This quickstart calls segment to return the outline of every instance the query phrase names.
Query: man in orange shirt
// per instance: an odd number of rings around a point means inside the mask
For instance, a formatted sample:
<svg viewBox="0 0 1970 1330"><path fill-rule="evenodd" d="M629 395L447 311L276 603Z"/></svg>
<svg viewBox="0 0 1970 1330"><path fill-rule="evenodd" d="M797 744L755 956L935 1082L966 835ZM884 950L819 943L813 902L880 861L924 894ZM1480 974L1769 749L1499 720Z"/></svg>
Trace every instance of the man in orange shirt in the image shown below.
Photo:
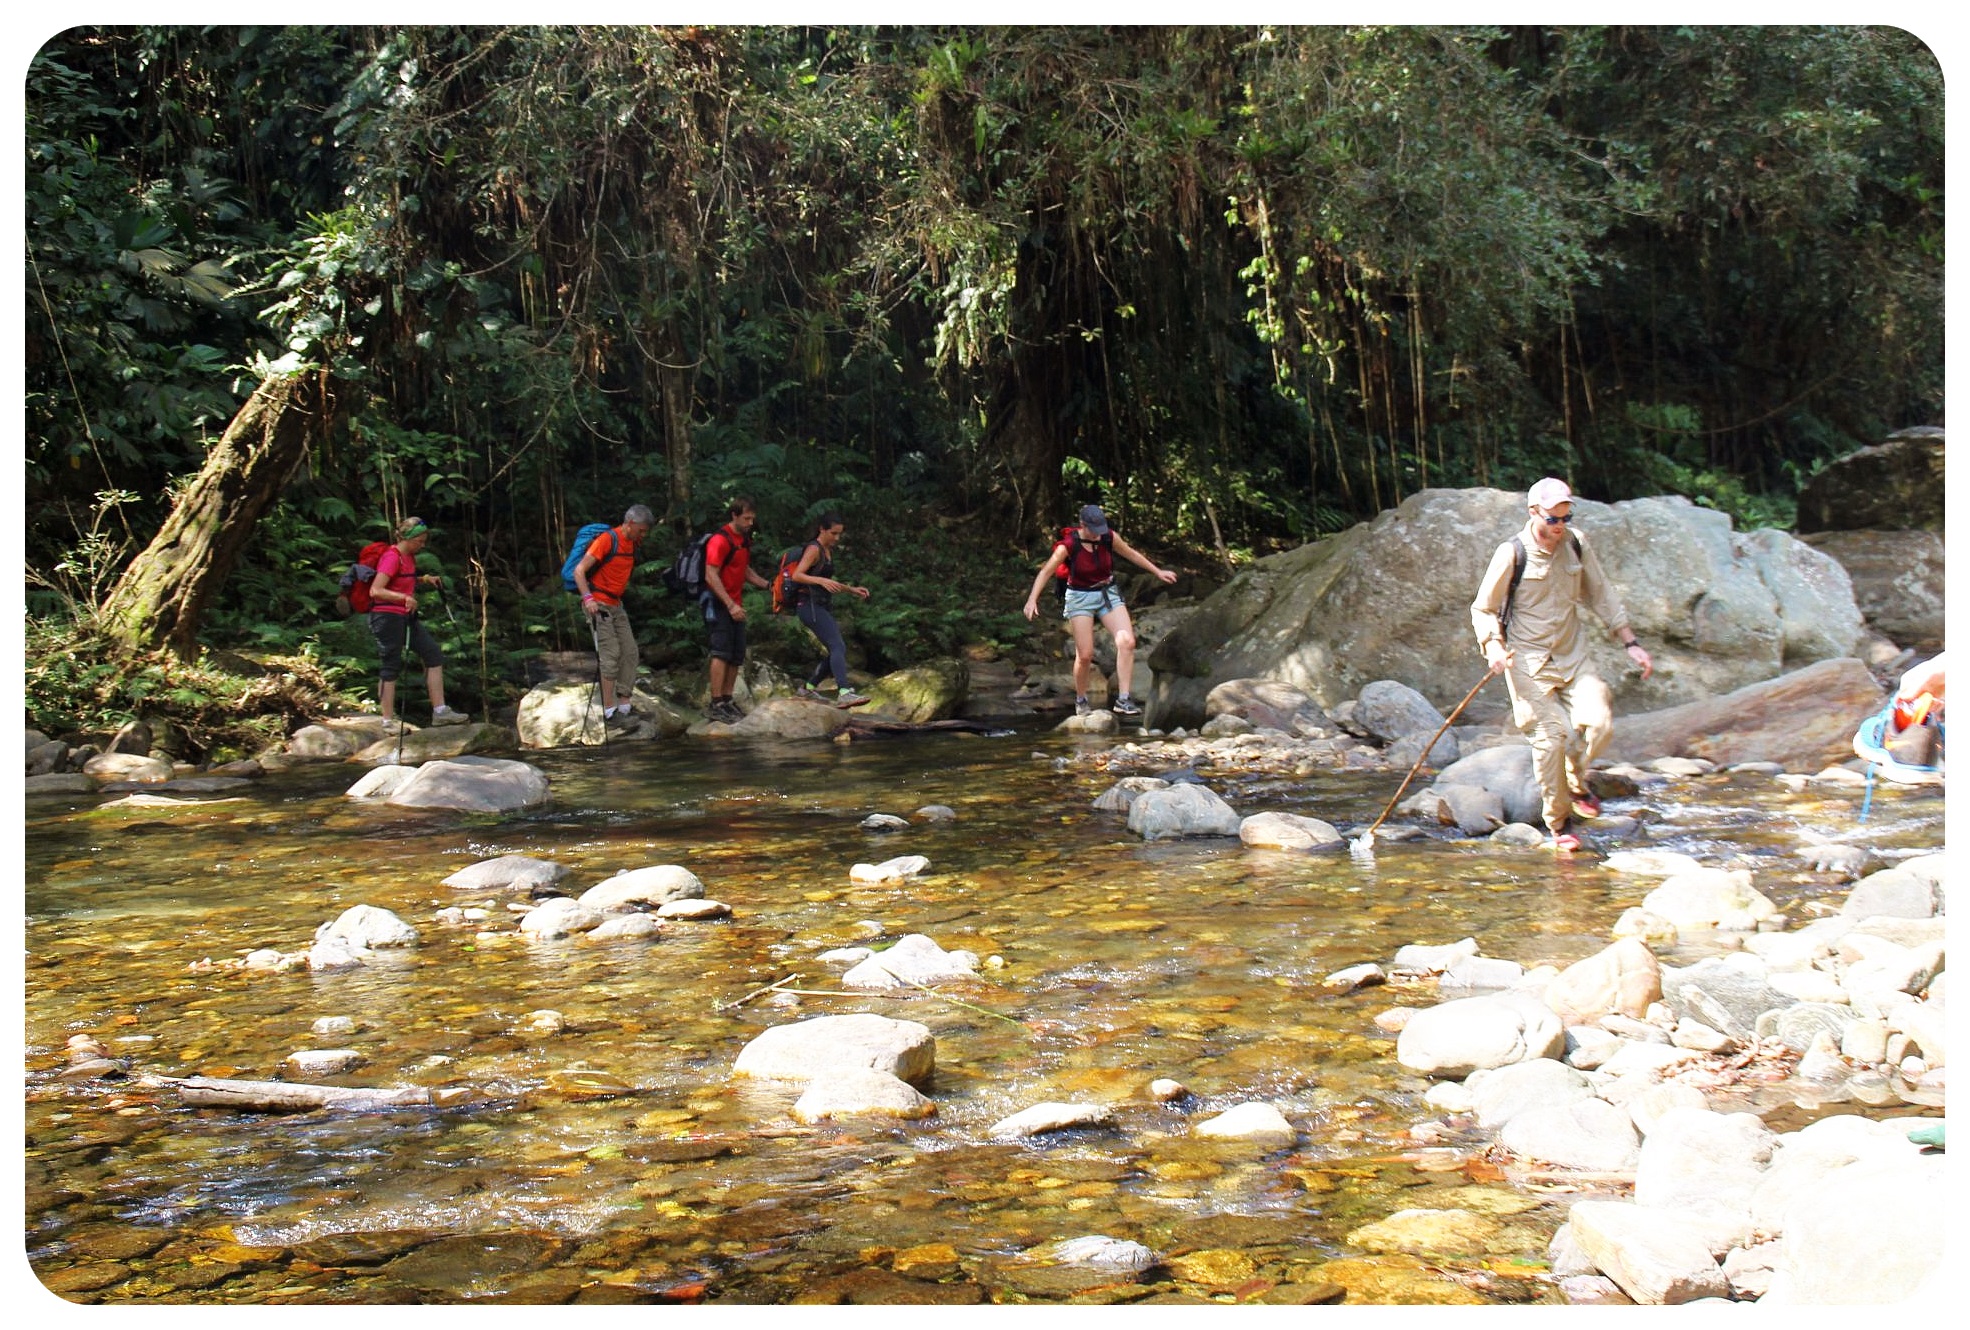
<svg viewBox="0 0 1970 1330"><path fill-rule="evenodd" d="M706 713L708 720L732 724L745 716L733 698L739 668L746 655L745 620L742 593L747 584L770 591L770 582L750 568L750 539L757 519L754 501L743 497L732 500L728 521L711 537L706 550L705 588L700 601L710 632L710 700Z"/></svg>
<svg viewBox="0 0 1970 1330"><path fill-rule="evenodd" d="M629 725L632 721L631 701L639 662L638 646L621 601L634 567L637 547L654 525L654 515L648 507L638 503L627 510L622 524L596 538L573 573L584 613L588 616L597 646L604 724Z"/></svg>

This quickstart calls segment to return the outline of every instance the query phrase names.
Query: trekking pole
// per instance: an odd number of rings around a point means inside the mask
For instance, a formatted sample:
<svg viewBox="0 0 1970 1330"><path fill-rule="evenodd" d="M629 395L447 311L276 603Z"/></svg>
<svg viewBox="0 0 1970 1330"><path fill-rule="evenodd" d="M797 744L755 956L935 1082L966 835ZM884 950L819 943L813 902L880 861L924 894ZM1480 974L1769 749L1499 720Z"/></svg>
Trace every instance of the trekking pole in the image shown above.
<svg viewBox="0 0 1970 1330"><path fill-rule="evenodd" d="M1493 676L1488 670L1437 729L1383 810L1363 835L1350 842L1350 851L1360 857L1372 857L1374 845L1374 833L1393 810L1414 776L1428 758L1437 741Z"/></svg>
<svg viewBox="0 0 1970 1330"><path fill-rule="evenodd" d="M599 636L596 630L594 618L583 610L583 616L591 630L591 640L596 652L596 684L595 703L598 711L601 707L601 694L603 681L601 655L599 645ZM609 748L608 720L605 714L602 718L605 755ZM585 740L586 733L586 711L584 715L583 736Z"/></svg>

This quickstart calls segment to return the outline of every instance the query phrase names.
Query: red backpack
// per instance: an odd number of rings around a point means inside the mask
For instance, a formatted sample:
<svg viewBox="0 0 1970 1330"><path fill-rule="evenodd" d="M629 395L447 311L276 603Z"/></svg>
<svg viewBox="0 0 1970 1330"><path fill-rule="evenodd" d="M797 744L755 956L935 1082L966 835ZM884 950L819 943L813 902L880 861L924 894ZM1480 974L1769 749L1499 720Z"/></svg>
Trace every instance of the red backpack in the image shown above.
<svg viewBox="0 0 1970 1330"><path fill-rule="evenodd" d="M1104 584L1112 578L1113 561L1112 550L1112 532L1102 535L1091 545L1081 539L1078 525L1061 528L1060 542L1068 546L1068 557L1055 568L1055 575L1059 587L1064 591L1071 583L1070 571L1075 565L1076 559L1085 553L1087 557L1086 569L1092 572L1093 576L1081 578L1083 582Z"/></svg>
<svg viewBox="0 0 1970 1330"><path fill-rule="evenodd" d="M783 552L771 584L771 610L778 615L794 608L799 586L793 579L792 574L797 570L800 560L808 546L817 542L810 541L789 548Z"/></svg>
<svg viewBox="0 0 1970 1330"><path fill-rule="evenodd" d="M392 546L388 541L377 541L364 546L355 562L341 575L336 603L338 613L344 617L354 613L366 613L371 607L371 588L382 554Z"/></svg>

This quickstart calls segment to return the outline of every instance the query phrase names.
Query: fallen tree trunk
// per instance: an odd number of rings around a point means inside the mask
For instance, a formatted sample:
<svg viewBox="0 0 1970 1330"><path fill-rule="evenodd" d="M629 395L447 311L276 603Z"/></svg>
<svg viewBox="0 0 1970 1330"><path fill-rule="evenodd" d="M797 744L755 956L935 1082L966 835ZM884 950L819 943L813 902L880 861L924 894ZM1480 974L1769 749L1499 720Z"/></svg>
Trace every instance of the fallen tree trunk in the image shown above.
<svg viewBox="0 0 1970 1330"><path fill-rule="evenodd" d="M213 446L198 474L179 496L156 536L126 569L104 602L101 620L108 635L128 650L140 652L168 648L181 660L192 660L198 652L197 631L204 610L247 547L258 519L272 506L306 453L310 440L326 432L336 407L326 371L271 377L260 384Z"/></svg>
<svg viewBox="0 0 1970 1330"><path fill-rule="evenodd" d="M282 1082L193 1077L186 1078L156 1077L149 1079L161 1086L177 1089L183 1104L193 1107L217 1107L260 1112L304 1112L325 1108L371 1110L437 1106L437 1097L427 1088L374 1089Z"/></svg>

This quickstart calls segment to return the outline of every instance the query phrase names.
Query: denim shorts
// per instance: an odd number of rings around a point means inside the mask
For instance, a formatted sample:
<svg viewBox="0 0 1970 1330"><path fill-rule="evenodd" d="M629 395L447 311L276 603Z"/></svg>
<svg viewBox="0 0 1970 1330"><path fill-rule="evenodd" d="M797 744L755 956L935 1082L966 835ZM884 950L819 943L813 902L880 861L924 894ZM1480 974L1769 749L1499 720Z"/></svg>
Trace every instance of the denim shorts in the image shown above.
<svg viewBox="0 0 1970 1330"><path fill-rule="evenodd" d="M1124 603L1120 594L1112 584L1098 589L1081 589L1069 588L1065 590L1063 618L1068 619L1085 615L1099 619L1115 609L1123 607Z"/></svg>

